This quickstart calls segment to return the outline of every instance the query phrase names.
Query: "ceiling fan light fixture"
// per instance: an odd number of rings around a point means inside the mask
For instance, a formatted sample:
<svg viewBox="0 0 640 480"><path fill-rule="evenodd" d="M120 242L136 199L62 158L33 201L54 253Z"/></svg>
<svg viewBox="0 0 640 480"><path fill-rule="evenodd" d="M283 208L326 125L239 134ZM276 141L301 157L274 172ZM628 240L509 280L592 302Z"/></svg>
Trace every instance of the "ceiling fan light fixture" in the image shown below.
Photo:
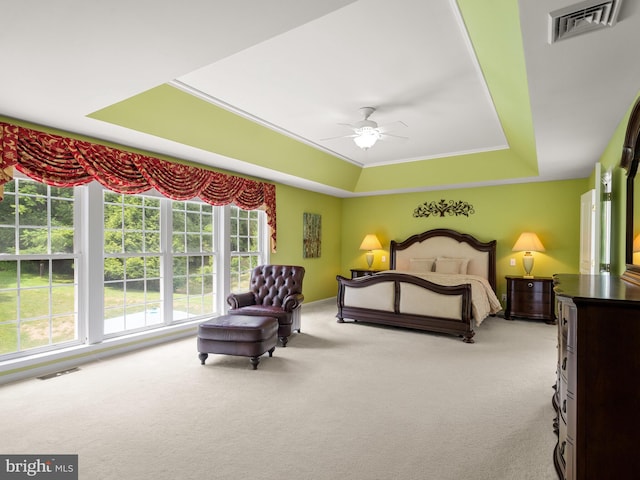
<svg viewBox="0 0 640 480"><path fill-rule="evenodd" d="M379 129L366 126L359 128L355 129L356 136L354 137L354 141L359 148L366 150L374 146L377 140L381 138L381 134Z"/></svg>

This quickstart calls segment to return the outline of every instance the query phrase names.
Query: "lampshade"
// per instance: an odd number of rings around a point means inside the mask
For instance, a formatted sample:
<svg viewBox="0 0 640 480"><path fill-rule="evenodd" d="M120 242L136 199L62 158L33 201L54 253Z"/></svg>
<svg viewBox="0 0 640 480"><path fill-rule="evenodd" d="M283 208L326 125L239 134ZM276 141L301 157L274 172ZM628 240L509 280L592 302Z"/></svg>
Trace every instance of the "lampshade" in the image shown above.
<svg viewBox="0 0 640 480"><path fill-rule="evenodd" d="M360 250L370 250L381 249L382 245L375 234L367 234L363 240L360 246Z"/></svg>
<svg viewBox="0 0 640 480"><path fill-rule="evenodd" d="M536 234L532 232L523 232L520 236L514 245L511 251L523 251L527 252L538 251L546 251L543 245Z"/></svg>
<svg viewBox="0 0 640 480"><path fill-rule="evenodd" d="M378 129L366 126L355 130L357 136L354 137L354 141L359 148L366 150L374 145L380 137L380 133Z"/></svg>
<svg viewBox="0 0 640 480"><path fill-rule="evenodd" d="M635 253L640 252L640 234L634 238L633 245L633 252Z"/></svg>

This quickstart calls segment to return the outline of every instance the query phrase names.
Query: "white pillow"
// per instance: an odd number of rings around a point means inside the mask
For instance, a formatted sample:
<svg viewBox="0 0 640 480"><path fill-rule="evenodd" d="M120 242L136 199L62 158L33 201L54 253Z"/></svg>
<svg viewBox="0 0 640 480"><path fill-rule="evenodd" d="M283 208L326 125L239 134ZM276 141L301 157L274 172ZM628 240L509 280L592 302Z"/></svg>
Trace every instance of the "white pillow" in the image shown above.
<svg viewBox="0 0 640 480"><path fill-rule="evenodd" d="M439 273L464 274L467 274L468 264L470 260L469 258L438 257L436 260L435 271Z"/></svg>
<svg viewBox="0 0 640 480"><path fill-rule="evenodd" d="M436 260L435 258L411 258L410 261L409 270L413 272L433 272L433 266Z"/></svg>

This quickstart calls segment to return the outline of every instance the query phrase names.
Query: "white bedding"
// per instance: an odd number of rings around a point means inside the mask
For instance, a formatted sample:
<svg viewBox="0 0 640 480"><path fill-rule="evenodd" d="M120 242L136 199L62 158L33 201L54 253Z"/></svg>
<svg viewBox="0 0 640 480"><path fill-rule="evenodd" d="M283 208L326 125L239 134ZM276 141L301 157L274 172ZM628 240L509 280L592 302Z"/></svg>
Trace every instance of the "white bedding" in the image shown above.
<svg viewBox="0 0 640 480"><path fill-rule="evenodd" d="M401 273L418 277L440 285L448 286L464 284L468 283L471 284L472 298L472 311L473 319L478 327L485 318L491 314L498 313L502 308L500 303L488 280L481 276L466 274L449 274L430 272L419 272L400 270L388 270L385 272L394 273Z"/></svg>

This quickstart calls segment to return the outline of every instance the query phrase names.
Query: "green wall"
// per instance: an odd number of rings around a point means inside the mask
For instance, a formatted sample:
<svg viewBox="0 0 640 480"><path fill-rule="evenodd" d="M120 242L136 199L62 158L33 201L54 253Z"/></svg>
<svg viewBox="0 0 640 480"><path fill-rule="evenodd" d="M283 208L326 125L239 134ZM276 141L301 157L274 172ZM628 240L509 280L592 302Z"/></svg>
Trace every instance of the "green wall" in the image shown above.
<svg viewBox="0 0 640 480"><path fill-rule="evenodd" d="M271 254L271 263L303 265L307 271L304 288L305 298L309 302L335 296L337 289L336 274L348 275L350 268L367 266L363 252L358 249L365 233L377 233L386 250L387 264L380 263L381 252L377 252L375 267L385 269L388 265L388 247L391 239L401 240L413 234L434 228L450 228L472 234L482 240L496 239L498 243L498 295L504 292L504 275L522 274L521 259L522 253L511 253L511 248L520 232L527 230L536 230L548 251L536 254L535 275L548 276L558 272L577 272L579 251L579 196L588 189L588 178L555 182L544 182L402 194L362 197L342 199L276 183L278 239L277 252ZM441 200L464 200L474 206L476 212L469 217L413 218L413 212L421 203ZM302 220L304 212L321 214L322 218L322 249L320 258L307 259L302 257ZM509 266L509 258L516 258L517 266ZM613 191L621 195L619 186ZM614 137L612 151L616 151Z"/></svg>
<svg viewBox="0 0 640 480"><path fill-rule="evenodd" d="M305 296L305 303L335 296L337 289L336 274L341 270L341 257L342 199L283 185L277 183L276 188L277 208L277 252L271 254L270 259L271 263L301 265L306 269L303 285L303 292ZM319 258L303 258L303 213L321 214L321 253Z"/></svg>
<svg viewBox="0 0 640 480"><path fill-rule="evenodd" d="M505 291L505 275L523 275L522 252L512 252L511 248L522 231L536 231L547 251L535 254L534 275L539 276L550 276L556 273L577 273L579 266L579 251L580 195L589 189L587 179L446 190L442 191L343 199L341 273L348 277L350 268L366 268L365 252L359 250L360 243L367 233L377 233L384 250L375 252L374 268L384 269L389 267L388 258L390 240L403 240L411 235L435 228L448 228L471 234L483 241L497 240L497 287L499 298ZM442 199L469 202L476 212L468 217L458 216L414 218L413 212L420 204ZM511 258L516 258L516 267L508 265ZM381 255L386 255L386 263L381 262Z"/></svg>
<svg viewBox="0 0 640 480"><path fill-rule="evenodd" d="M156 87L93 113L89 117L143 132L232 158L341 189L353 190L359 178L361 169L357 166L300 142L169 85L165 84Z"/></svg>
<svg viewBox="0 0 640 480"><path fill-rule="evenodd" d="M374 268L385 269L389 267L389 245L391 240L402 240L413 234L435 228L449 228L471 234L484 241L497 239L497 287L499 298L505 291L504 275L519 275L523 273L521 252L512 252L511 248L522 231L532 230L539 234L547 252L535 253L534 275L550 276L556 273L578 273L579 251L580 195L589 189L589 179L573 180L447 190L442 191L341 199L277 184L277 218L278 234L277 253L271 253L271 263L303 265L307 271L304 287L305 301L310 302L335 296L337 289L336 274L350 276L349 268L366 268L365 252L358 249L366 233L377 233L384 249L375 252ZM468 217L460 216L413 218L413 210L423 203L441 200L463 200L473 205L475 213ZM304 259L302 246L303 216L304 212L321 214L322 218L321 258ZM516 258L516 266L510 266L510 258ZM386 262L380 260L384 254Z"/></svg>

